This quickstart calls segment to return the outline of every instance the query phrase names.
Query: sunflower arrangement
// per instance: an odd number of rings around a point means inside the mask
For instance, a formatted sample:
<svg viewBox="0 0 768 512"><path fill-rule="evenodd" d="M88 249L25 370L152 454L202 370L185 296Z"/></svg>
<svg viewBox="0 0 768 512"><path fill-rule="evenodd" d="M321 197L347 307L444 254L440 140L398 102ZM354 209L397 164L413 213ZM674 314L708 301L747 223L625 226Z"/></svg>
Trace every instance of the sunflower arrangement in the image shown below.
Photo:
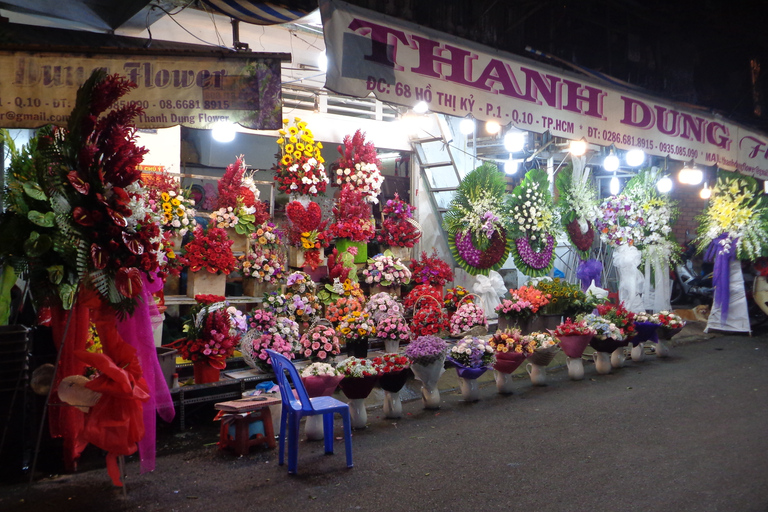
<svg viewBox="0 0 768 512"><path fill-rule="evenodd" d="M276 156L278 163L272 168L275 172L275 179L278 183L278 188L282 193L315 196L325 192L329 179L325 171L324 162L321 152L323 146L321 142L316 142L311 130L307 127L307 123L296 117L292 125L287 118L282 120L284 127L279 130L280 137L276 141L280 148Z"/></svg>

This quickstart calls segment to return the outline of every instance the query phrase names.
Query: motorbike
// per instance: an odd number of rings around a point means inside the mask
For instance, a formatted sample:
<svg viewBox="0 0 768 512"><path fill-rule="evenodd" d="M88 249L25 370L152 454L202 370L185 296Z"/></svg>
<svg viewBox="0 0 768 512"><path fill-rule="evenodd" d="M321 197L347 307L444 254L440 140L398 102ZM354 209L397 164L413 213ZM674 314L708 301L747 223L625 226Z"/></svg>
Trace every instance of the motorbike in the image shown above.
<svg viewBox="0 0 768 512"><path fill-rule="evenodd" d="M712 282L712 273L704 271L697 275L694 269L692 259L696 252L695 245L689 244L682 253L679 262L671 273L673 281L670 302L674 305L689 305L711 304L714 297L714 288Z"/></svg>

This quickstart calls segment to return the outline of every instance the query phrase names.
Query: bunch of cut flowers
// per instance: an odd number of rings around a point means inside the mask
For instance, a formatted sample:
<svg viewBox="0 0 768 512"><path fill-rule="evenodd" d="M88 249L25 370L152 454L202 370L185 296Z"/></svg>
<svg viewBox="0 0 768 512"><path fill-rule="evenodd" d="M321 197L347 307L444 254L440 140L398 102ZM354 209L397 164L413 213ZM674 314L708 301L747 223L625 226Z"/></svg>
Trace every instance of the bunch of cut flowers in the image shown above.
<svg viewBox="0 0 768 512"><path fill-rule="evenodd" d="M494 348L497 358L505 358L504 354L516 353L521 354L528 355L532 353L535 347L531 345L529 341L523 337L520 330L515 328L495 332L488 342L489 345Z"/></svg>
<svg viewBox="0 0 768 512"><path fill-rule="evenodd" d="M484 310L479 306L472 302L464 302L456 311L452 316L450 320L450 332L452 336L460 336L476 327L480 327L484 329L483 334L487 333L487 320Z"/></svg>
<svg viewBox="0 0 768 512"><path fill-rule="evenodd" d="M319 362L314 362L304 368L301 372L300 377L334 377L339 375L338 370L333 366L331 364Z"/></svg>
<svg viewBox="0 0 768 512"><path fill-rule="evenodd" d="M267 331L256 335L251 338L250 346L244 347L241 343L241 350L250 352L250 357L257 366L264 370L268 371L271 367L271 360L266 350L272 350L285 356L289 359L294 359L295 346L291 341L285 338L280 334Z"/></svg>
<svg viewBox="0 0 768 512"><path fill-rule="evenodd" d="M315 142L313 134L304 121L296 117L292 126L288 119L283 119L283 128L279 130L280 137L276 141L280 148L276 155L277 161L273 168L278 186L278 190L286 194L307 195L314 196L325 192L329 180L324 167L324 159L321 154L322 142Z"/></svg>
<svg viewBox="0 0 768 512"><path fill-rule="evenodd" d="M466 368L482 368L492 365L495 361L495 348L491 345L480 338L476 337L465 337L452 347L448 353L448 357L453 363Z"/></svg>
<svg viewBox="0 0 768 512"><path fill-rule="evenodd" d="M363 305L356 297L350 296L341 296L334 301L328 304L325 309L325 318L333 324L337 324L346 316L356 311L363 311Z"/></svg>
<svg viewBox="0 0 768 512"><path fill-rule="evenodd" d="M549 333L541 332L534 332L522 337L524 342L528 344L532 352L550 349L557 346L558 340Z"/></svg>
<svg viewBox="0 0 768 512"><path fill-rule="evenodd" d="M259 332L268 332L275 324L277 318L272 311L255 308L246 315L247 330L255 330Z"/></svg>
<svg viewBox="0 0 768 512"><path fill-rule="evenodd" d="M163 231L178 235L183 237L192 228L196 227L194 201L188 195L188 191L184 194L180 189L179 178L165 171L144 180L146 186L148 206L154 211L161 214L161 223Z"/></svg>
<svg viewBox="0 0 768 512"><path fill-rule="evenodd" d="M191 310L190 319L184 323L183 330L185 337L179 343L178 347L182 358L193 361L205 360L214 368L222 369L226 368L226 359L232 355L239 342L239 336L233 327L224 297L211 295L197 295L195 299L197 303Z"/></svg>
<svg viewBox="0 0 768 512"><path fill-rule="evenodd" d="M583 308L587 298L585 293L581 290L579 285L569 283L559 278L552 279L541 279L535 286L538 290L549 296L549 302L542 307L541 314L567 314Z"/></svg>
<svg viewBox="0 0 768 512"><path fill-rule="evenodd" d="M584 321L595 330L595 338L601 340L612 339L618 341L623 341L627 339L627 336L621 328L604 317L589 313L576 318L580 321Z"/></svg>
<svg viewBox="0 0 768 512"><path fill-rule="evenodd" d="M445 356L447 349L447 345L445 341L437 336L429 335L424 335L418 337L408 344L403 354L409 358L412 364L417 364L425 366L435 362Z"/></svg>
<svg viewBox="0 0 768 512"><path fill-rule="evenodd" d="M416 305L423 307L426 303L435 306L442 304L441 290L429 284L420 284L413 288L406 296L403 301L403 306L407 311L411 311Z"/></svg>
<svg viewBox="0 0 768 512"><path fill-rule="evenodd" d="M368 259L368 265L361 271L365 282L369 284L378 284L384 286L397 286L410 283L411 273L407 267L399 258L394 257L391 251L387 250L382 253Z"/></svg>
<svg viewBox="0 0 768 512"><path fill-rule="evenodd" d="M299 341L299 355L304 357L313 361L323 361L331 357L340 353L340 341L336 331L332 328L321 324L316 324L308 329L301 337Z"/></svg>
<svg viewBox="0 0 768 512"><path fill-rule="evenodd" d="M287 220L285 230L289 244L303 251L305 264L314 270L321 264L320 250L328 247L332 238L331 234L327 229L327 220L322 220L322 210L316 202L311 202L305 207L300 201L290 201L285 208Z"/></svg>
<svg viewBox="0 0 768 512"><path fill-rule="evenodd" d="M375 336L377 331L375 322L368 313L361 311L353 311L340 319L338 331L347 341L363 340Z"/></svg>
<svg viewBox="0 0 768 512"><path fill-rule="evenodd" d="M209 216L218 228L234 228L238 234L249 234L255 232L257 227L268 220L269 214L265 204L259 200L259 192L251 175L244 179L246 166L242 154L235 162L227 167L223 176L218 183L218 193L215 211Z"/></svg>
<svg viewBox="0 0 768 512"><path fill-rule="evenodd" d="M474 302L474 298L467 289L462 286L455 286L457 287L450 288L446 290L443 301L443 305L449 313L455 312L461 302L464 298L463 304Z"/></svg>
<svg viewBox="0 0 768 512"><path fill-rule="evenodd" d="M299 346L298 344L300 336L298 323L286 317L279 317L275 319L273 326L268 329L268 332L274 335L278 335L287 341L291 343L295 350L298 350Z"/></svg>
<svg viewBox="0 0 768 512"><path fill-rule="evenodd" d="M233 242L228 238L226 232L222 229L211 227L206 231L198 224L193 233L193 238L184 247L180 262L194 273L204 268L210 273L219 273L228 274L234 271L237 265L237 260L233 254L231 247Z"/></svg>
<svg viewBox="0 0 768 512"><path fill-rule="evenodd" d="M372 361L373 365L377 370L378 374L381 375L399 372L408 369L410 365L410 359L403 355L388 353L373 358Z"/></svg>
<svg viewBox="0 0 768 512"><path fill-rule="evenodd" d="M239 267L244 277L254 278L260 282L274 284L285 278L285 269L286 259L284 251L277 246L267 245L257 245L256 249L238 257Z"/></svg>
<svg viewBox="0 0 768 512"><path fill-rule="evenodd" d="M385 206L382 211L383 218L382 227L378 232L376 239L380 244L391 246L412 248L421 238L422 234L413 218L413 214L417 207L412 206L399 198L399 194L395 193L395 198L387 201Z"/></svg>
<svg viewBox="0 0 768 512"><path fill-rule="evenodd" d="M335 369L346 378L355 378L372 377L377 376L379 372L372 361L363 358L349 357L339 363Z"/></svg>
<svg viewBox="0 0 768 512"><path fill-rule="evenodd" d="M574 321L570 318L566 318L566 321L557 326L553 333L556 338L571 336L591 336L596 334L596 329L585 320L583 318Z"/></svg>
<svg viewBox="0 0 768 512"><path fill-rule="evenodd" d="M510 298L502 300L500 304L495 308L496 313L500 316L523 319L528 318L538 313L541 308L549 303L549 299L548 295L532 286L523 286L516 290L510 290Z"/></svg>
<svg viewBox="0 0 768 512"><path fill-rule="evenodd" d="M440 287L444 286L446 282L453 280L453 271L449 265L437 255L436 249L433 250L432 254L428 256L426 252L421 252L421 259L411 261L411 271L412 279L417 283L430 285Z"/></svg>
<svg viewBox="0 0 768 512"><path fill-rule="evenodd" d="M411 323L411 329L415 336L420 336L442 334L449 333L450 325L448 319L439 306L428 300L420 301L420 306L414 313Z"/></svg>
<svg viewBox="0 0 768 512"><path fill-rule="evenodd" d="M379 293L372 295L365 305L365 311L371 315L375 321L379 321L384 317L390 315L395 315L402 316L404 312L403 308L393 295L392 295L387 292L379 292Z"/></svg>
<svg viewBox="0 0 768 512"><path fill-rule="evenodd" d="M375 236L375 224L372 218L370 205L365 202L363 194L352 187L344 186L333 209L334 220L330 225L328 229L332 236L338 239L348 239L357 242L368 242Z"/></svg>
<svg viewBox="0 0 768 512"><path fill-rule="evenodd" d="M337 163L335 184L342 187L351 187L360 192L366 201L372 203L377 203L383 181L380 169L381 162L378 158L374 143L365 141L365 135L361 130L357 130L353 136L346 135L343 140L344 148L339 145L338 150L341 156Z"/></svg>
<svg viewBox="0 0 768 512"><path fill-rule="evenodd" d="M378 338L383 339L395 340L401 343L405 342L406 343L411 341L413 336L408 324L404 318L397 314L391 314L383 318L377 323L377 334Z"/></svg>
<svg viewBox="0 0 768 512"><path fill-rule="evenodd" d="M597 306L598 314L613 324L620 328L626 337L633 337L636 333L634 325L635 318L635 314L627 310L622 301L619 305L616 305L608 303Z"/></svg>
<svg viewBox="0 0 768 512"><path fill-rule="evenodd" d="M685 326L685 322L680 316L673 313L669 311L664 310L656 314L657 319L657 323L660 327L672 330L672 329L676 329L681 328Z"/></svg>

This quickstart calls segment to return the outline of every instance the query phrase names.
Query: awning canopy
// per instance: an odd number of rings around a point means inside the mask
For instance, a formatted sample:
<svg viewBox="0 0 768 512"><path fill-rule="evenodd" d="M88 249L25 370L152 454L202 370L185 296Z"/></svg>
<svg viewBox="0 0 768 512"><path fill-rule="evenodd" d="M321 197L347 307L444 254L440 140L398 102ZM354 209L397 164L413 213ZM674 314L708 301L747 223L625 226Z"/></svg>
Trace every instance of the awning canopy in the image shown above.
<svg viewBox="0 0 768 512"><path fill-rule="evenodd" d="M639 148L649 154L719 167L768 180L768 135L737 124L718 114L665 100L549 66L336 0L319 0L328 60L325 86L334 92L359 97L373 95L381 101L412 107L424 100L431 111L455 116L497 121L501 124L573 140L582 138L591 143L623 149Z"/></svg>
<svg viewBox="0 0 768 512"><path fill-rule="evenodd" d="M308 15L310 11L299 7L288 7L284 5L254 0L201 0L202 3L208 6L217 12L238 20L249 23L259 25L271 25L294 22L299 19Z"/></svg>

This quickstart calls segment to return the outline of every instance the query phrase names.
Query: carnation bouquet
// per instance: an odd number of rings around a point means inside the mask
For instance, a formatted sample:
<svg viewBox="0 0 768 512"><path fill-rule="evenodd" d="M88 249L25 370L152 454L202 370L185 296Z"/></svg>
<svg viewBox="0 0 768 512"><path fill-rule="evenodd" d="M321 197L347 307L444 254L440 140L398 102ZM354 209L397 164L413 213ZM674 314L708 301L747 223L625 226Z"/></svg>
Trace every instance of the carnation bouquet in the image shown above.
<svg viewBox="0 0 768 512"><path fill-rule="evenodd" d="M409 368L410 364L409 358L405 356L391 353L387 353L372 359L372 363L380 376L393 373L400 372Z"/></svg>
<svg viewBox="0 0 768 512"><path fill-rule="evenodd" d="M559 171L556 178L555 183L558 193L556 206L562 224L568 237L582 260L588 259L590 250L595 238L595 232L594 227L598 212L597 192L590 178L589 168L584 166L584 158L572 157L572 164Z"/></svg>
<svg viewBox="0 0 768 512"><path fill-rule="evenodd" d="M438 337L431 335L424 335L418 337L408 344L405 350L404 355L409 358L412 363L426 366L439 360L446 355L447 345L445 341Z"/></svg>
<svg viewBox="0 0 768 512"><path fill-rule="evenodd" d="M224 369L226 365L226 359L232 355L239 342L239 336L233 328L224 297L205 295L199 295L195 297L197 304L191 309L190 318L184 323L183 330L185 337L179 341L177 345L182 358L193 361L205 361L211 366L218 369Z"/></svg>
<svg viewBox="0 0 768 512"><path fill-rule="evenodd" d="M408 324L402 316L395 314L391 314L383 318L377 323L377 337L383 340L393 340L398 342L398 344L410 342L413 336Z"/></svg>
<svg viewBox="0 0 768 512"><path fill-rule="evenodd" d="M386 292L381 292L371 296L367 303L365 305L365 311L371 315L376 322L380 321L384 317L390 315L396 315L403 316L404 311L403 307L393 296Z"/></svg>
<svg viewBox="0 0 768 512"><path fill-rule="evenodd" d="M450 266L437 255L436 249L433 249L431 256L422 251L420 259L412 260L410 265L411 269L412 280L418 283L438 287L444 286L446 282L453 280L453 272ZM437 298L442 301L442 296Z"/></svg>
<svg viewBox="0 0 768 512"><path fill-rule="evenodd" d="M416 207L412 206L399 198L399 194L395 193L395 198L387 201L382 211L383 220L382 227L378 232L376 239L380 244L397 247L403 247L412 248L421 238L422 234L413 216Z"/></svg>
<svg viewBox="0 0 768 512"><path fill-rule="evenodd" d="M365 201L372 203L377 203L383 181L383 177L379 169L381 164L378 158L374 143L365 141L365 135L361 130L357 130L353 136L346 135L343 140L344 148L339 145L338 150L341 155L335 171L335 184L343 188L350 187L361 193Z"/></svg>
<svg viewBox="0 0 768 512"><path fill-rule="evenodd" d="M369 284L387 286L397 286L410 283L411 273L407 266L403 264L399 258L395 258L391 251L387 250L382 253L368 259L368 263L362 272L364 281Z"/></svg>
<svg viewBox="0 0 768 512"><path fill-rule="evenodd" d="M279 130L280 137L276 141L280 148L276 156L278 161L273 167L279 191L289 194L316 196L325 192L328 181L328 177L325 171L324 162L321 152L323 146L321 142L315 143L314 137L304 121L296 117L292 126L288 119L283 119L283 128Z"/></svg>
<svg viewBox="0 0 768 512"><path fill-rule="evenodd" d="M531 169L510 195L507 204L511 222L512 254L517 268L526 275L536 277L548 274L554 265L557 218L549 191L547 174L545 170Z"/></svg>
<svg viewBox="0 0 768 512"><path fill-rule="evenodd" d="M331 357L340 353L340 341L336 331L331 327L319 323L310 327L301 337L299 341L300 346L298 351L299 355L304 357L313 361L323 361Z"/></svg>
<svg viewBox="0 0 768 512"><path fill-rule="evenodd" d="M449 235L448 243L454 258L461 267L471 275L481 274L486 275L492 270L498 270L506 260L512 247L512 239L508 239L506 226L508 219L504 205L504 196L506 189L506 179L494 164L486 162L476 169L468 173L461 181L448 209L443 218L443 225Z"/></svg>
<svg viewBox="0 0 768 512"><path fill-rule="evenodd" d="M230 274L237 266L237 260L233 254L231 248L233 242L228 238L225 230L211 226L206 232L201 226L197 226L193 233L193 238L184 246L182 255L180 259L181 263L186 266L193 272L198 272L204 268L210 273L217 273Z"/></svg>
<svg viewBox="0 0 768 512"><path fill-rule="evenodd" d="M488 343L477 337L465 337L449 350L448 355L448 359L455 364L467 368L474 368L478 369L490 366L495 362L495 348Z"/></svg>
<svg viewBox="0 0 768 512"><path fill-rule="evenodd" d="M450 320L450 332L452 336L479 335L487 334L487 320L484 310L478 305L473 302L464 302L456 311L452 316Z"/></svg>

